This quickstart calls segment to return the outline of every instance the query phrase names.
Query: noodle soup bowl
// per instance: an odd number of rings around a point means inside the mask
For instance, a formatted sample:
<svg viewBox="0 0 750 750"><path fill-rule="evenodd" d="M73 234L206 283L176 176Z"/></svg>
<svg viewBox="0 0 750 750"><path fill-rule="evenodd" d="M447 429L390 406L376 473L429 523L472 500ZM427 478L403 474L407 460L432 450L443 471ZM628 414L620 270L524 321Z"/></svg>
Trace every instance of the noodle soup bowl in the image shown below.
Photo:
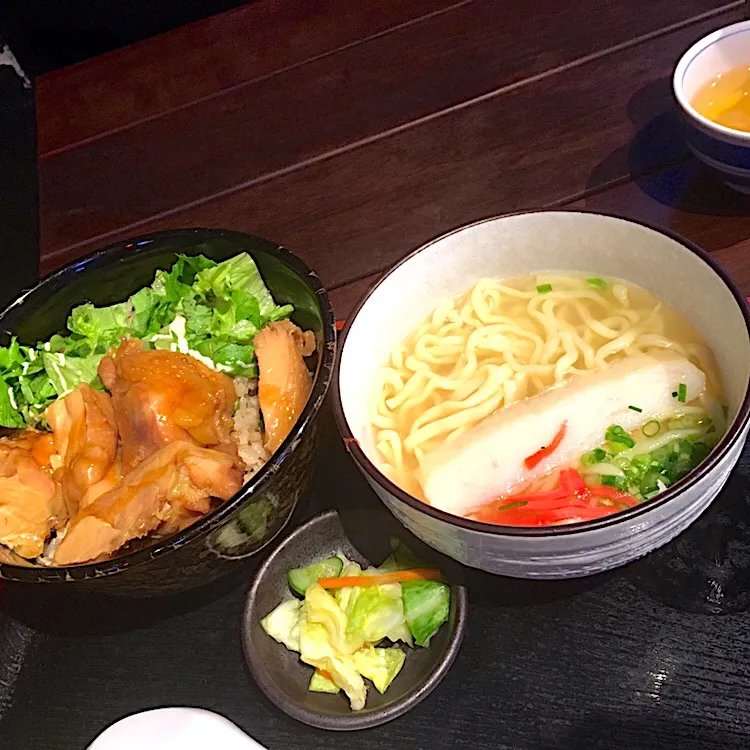
<svg viewBox="0 0 750 750"><path fill-rule="evenodd" d="M585 576L623 565L670 541L696 519L716 497L737 461L748 431L750 408L750 316L746 300L728 276L706 253L684 240L648 226L605 215L568 212L534 212L489 219L456 230L416 250L379 281L360 302L345 328L334 380L336 421L354 460L379 497L402 524L428 544L464 564L490 572L521 578L559 579ZM376 373L397 343L414 330L439 303L466 291L482 277L508 278L547 272L591 274L622 279L642 287L682 314L712 348L723 377L728 407L728 429L712 453L692 472L659 495L632 508L597 520L545 527L519 527L492 525L446 513L408 494L384 475L374 443L369 404Z"/></svg>

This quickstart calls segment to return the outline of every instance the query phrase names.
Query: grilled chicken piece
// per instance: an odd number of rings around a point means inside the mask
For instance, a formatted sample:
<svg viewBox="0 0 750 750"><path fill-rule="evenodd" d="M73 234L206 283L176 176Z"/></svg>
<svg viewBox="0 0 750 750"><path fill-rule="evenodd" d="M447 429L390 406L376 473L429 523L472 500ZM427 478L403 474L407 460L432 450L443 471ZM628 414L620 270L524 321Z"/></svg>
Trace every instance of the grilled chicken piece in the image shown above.
<svg viewBox="0 0 750 750"><path fill-rule="evenodd" d="M90 485L90 486L81 498L78 510L84 509L102 495L116 487L123 477L122 466L120 458L118 454L106 474L99 480ZM71 513L71 518L75 515Z"/></svg>
<svg viewBox="0 0 750 750"><path fill-rule="evenodd" d="M266 440L265 447L271 454L278 449L293 427L309 397L311 389L311 376L304 361L304 356L309 356L314 349L314 333L303 332L288 320L271 323L260 331L254 339L259 370L258 396L264 423Z"/></svg>
<svg viewBox="0 0 750 750"><path fill-rule="evenodd" d="M60 526L67 518L65 507L55 482L49 474L33 456L36 441L44 436L27 431L16 438L5 438L0 441L0 542L25 558L35 558L42 554L45 542L52 530Z"/></svg>
<svg viewBox="0 0 750 750"><path fill-rule="evenodd" d="M72 520L65 536L55 552L54 562L58 565L82 563L111 554L130 541L144 536L160 527L167 533L182 528L210 509L210 498L228 499L242 487L242 472L238 469L235 458L227 452L199 447L184 441L176 441L159 449L126 476L115 488L99 497Z"/></svg>
<svg viewBox="0 0 750 750"><path fill-rule="evenodd" d="M162 447L174 441L184 441L204 446L231 445L230 434L233 425L232 410L236 396L231 378L213 370L189 355L163 350L143 351L141 342L132 339L124 341L115 353L104 358L99 366L99 375L112 396L116 420L122 442L122 468L125 475Z"/></svg>
<svg viewBox="0 0 750 750"><path fill-rule="evenodd" d="M54 475L61 482L64 499L71 517L119 481L120 473L115 464L117 445L117 433L114 411L110 396L82 383L77 389L52 404L46 411L46 418L53 432L54 446L62 465Z"/></svg>

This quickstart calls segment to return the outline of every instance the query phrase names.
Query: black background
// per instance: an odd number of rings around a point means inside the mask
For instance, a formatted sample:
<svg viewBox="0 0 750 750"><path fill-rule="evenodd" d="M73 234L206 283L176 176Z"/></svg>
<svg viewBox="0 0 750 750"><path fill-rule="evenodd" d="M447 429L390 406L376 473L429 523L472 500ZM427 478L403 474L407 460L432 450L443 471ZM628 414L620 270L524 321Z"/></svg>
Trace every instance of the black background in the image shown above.
<svg viewBox="0 0 750 750"><path fill-rule="evenodd" d="M251 0L0 0L0 34L4 35L31 78L176 28L180 26L249 3Z"/></svg>
<svg viewBox="0 0 750 750"><path fill-rule="evenodd" d="M18 291L33 284L38 275L38 213L34 97L32 88L25 88L21 79L10 66L0 64L0 306L4 306ZM0 34L0 51L4 45Z"/></svg>

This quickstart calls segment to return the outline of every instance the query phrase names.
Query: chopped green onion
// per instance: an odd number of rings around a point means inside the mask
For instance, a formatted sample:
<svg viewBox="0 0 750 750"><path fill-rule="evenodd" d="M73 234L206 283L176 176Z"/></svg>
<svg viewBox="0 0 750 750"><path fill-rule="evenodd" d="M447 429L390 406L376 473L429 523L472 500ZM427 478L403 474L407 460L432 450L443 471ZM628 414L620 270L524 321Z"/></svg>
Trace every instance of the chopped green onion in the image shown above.
<svg viewBox="0 0 750 750"><path fill-rule="evenodd" d="M501 505L497 507L498 511L508 510L514 508L521 507L526 505L529 503L526 501L513 501Z"/></svg>
<svg viewBox="0 0 750 750"><path fill-rule="evenodd" d="M586 285L593 289L603 290L607 288L607 283L603 279L594 277L586 279Z"/></svg>
<svg viewBox="0 0 750 750"><path fill-rule="evenodd" d="M678 400L682 403L686 403L687 392L687 388L685 383L680 383L678 391Z"/></svg>
<svg viewBox="0 0 750 750"><path fill-rule="evenodd" d="M638 473L644 473L650 469L653 463L656 463L656 467L659 463L653 462L649 454L644 455L634 456L632 460L632 467Z"/></svg>
<svg viewBox="0 0 750 750"><path fill-rule="evenodd" d="M552 285L548 283L546 284L542 284L537 286L536 288L538 293L542 294L547 293L552 291Z"/></svg>
<svg viewBox="0 0 750 750"><path fill-rule="evenodd" d="M660 423L656 420L651 420L642 427L642 431L645 437L653 437L657 435L660 431L661 427Z"/></svg>
<svg viewBox="0 0 750 750"><path fill-rule="evenodd" d="M584 465L594 465L602 462L606 459L607 455L606 451L600 448L596 448L582 456L581 460Z"/></svg>
<svg viewBox="0 0 750 750"><path fill-rule="evenodd" d="M639 413L642 413L643 410L642 409L638 407L633 405L629 405L629 409Z"/></svg>
<svg viewBox="0 0 750 750"><path fill-rule="evenodd" d="M667 487L670 483L668 478L661 475L659 471L653 470L646 473L640 483L640 489L641 493L644 497L648 497L651 493L659 491L659 480Z"/></svg>
<svg viewBox="0 0 750 750"><path fill-rule="evenodd" d="M631 436L619 425L611 425L605 433L605 439L613 443L618 443L624 445L628 448L632 448L635 444L635 442Z"/></svg>
<svg viewBox="0 0 750 750"><path fill-rule="evenodd" d="M620 456L615 456L612 461L613 464L625 472L631 468L631 462L627 459Z"/></svg>
<svg viewBox="0 0 750 750"><path fill-rule="evenodd" d="M600 481L602 485L611 486L617 489L621 490L625 490L627 485L626 478L613 475L600 475Z"/></svg>
<svg viewBox="0 0 750 750"><path fill-rule="evenodd" d="M710 449L708 445L700 441L693 444L692 459L696 466L704 460L710 453Z"/></svg>

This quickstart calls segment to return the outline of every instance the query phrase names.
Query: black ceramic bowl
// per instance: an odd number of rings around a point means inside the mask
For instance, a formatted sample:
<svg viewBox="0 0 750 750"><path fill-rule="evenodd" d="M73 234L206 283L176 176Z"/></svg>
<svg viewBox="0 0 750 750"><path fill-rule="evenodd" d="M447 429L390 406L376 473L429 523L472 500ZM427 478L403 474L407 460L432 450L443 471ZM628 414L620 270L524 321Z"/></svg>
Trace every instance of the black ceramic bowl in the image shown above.
<svg viewBox="0 0 750 750"><path fill-rule="evenodd" d="M383 695L370 685L364 710L353 711L343 693L333 695L309 692L307 688L314 669L300 661L298 654L288 650L264 632L259 622L280 603L292 596L287 583L287 570L305 566L340 552L363 566L381 561L367 561L350 542L335 509L317 516L293 532L270 555L258 571L246 598L242 627L242 640L245 657L254 679L270 700L295 719L315 727L331 730L346 731L363 729L383 724L402 715L426 698L446 675L457 654L464 635L467 618L467 594L464 586L451 586L450 618L432 639L428 648L406 648L407 656L403 668Z"/></svg>
<svg viewBox="0 0 750 750"><path fill-rule="evenodd" d="M175 260L175 254L204 255L219 262L246 250L253 258L277 302L294 304L293 322L316 333L317 352L311 396L292 432L266 465L230 500L177 535L156 541L146 539L132 544L126 552L102 562L63 567L47 567L26 561L0 547L0 578L30 583L77 582L114 594L151 595L203 585L217 579L265 546L284 528L311 477L316 440L316 419L330 382L335 352L335 323L329 299L317 275L292 253L270 241L237 232L209 229L190 229L162 232L115 244L57 271L20 296L0 314L0 344L6 345L12 334L28 345L63 330L71 308L86 301L102 306L123 300L140 288L150 284L157 269L168 269Z"/></svg>

